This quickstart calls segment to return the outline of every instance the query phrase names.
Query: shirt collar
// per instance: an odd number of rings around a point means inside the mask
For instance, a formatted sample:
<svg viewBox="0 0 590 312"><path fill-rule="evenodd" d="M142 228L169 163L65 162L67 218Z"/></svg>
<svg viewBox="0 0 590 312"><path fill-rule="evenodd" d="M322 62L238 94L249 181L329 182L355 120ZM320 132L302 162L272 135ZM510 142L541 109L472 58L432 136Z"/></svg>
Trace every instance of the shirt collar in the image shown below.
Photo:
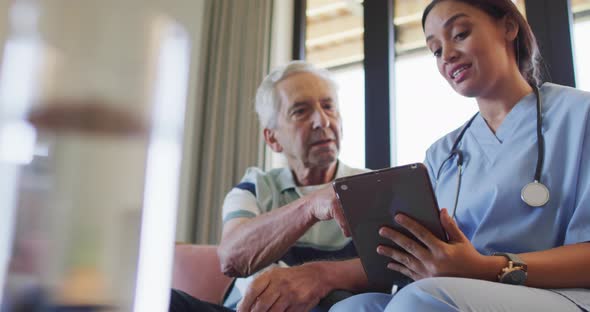
<svg viewBox="0 0 590 312"><path fill-rule="evenodd" d="M284 168L278 176L278 185L281 192L283 192L289 189L294 189L297 187L293 175L292 171L288 168ZM338 178L350 175L352 174L352 168L351 168L338 160L337 165L337 169L335 178Z"/></svg>

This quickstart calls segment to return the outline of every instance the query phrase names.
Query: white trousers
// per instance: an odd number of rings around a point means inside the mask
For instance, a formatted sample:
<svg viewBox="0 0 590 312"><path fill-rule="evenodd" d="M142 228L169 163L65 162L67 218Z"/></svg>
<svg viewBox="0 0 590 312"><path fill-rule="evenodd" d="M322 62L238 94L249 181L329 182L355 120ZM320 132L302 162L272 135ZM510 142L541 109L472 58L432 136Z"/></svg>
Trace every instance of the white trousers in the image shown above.
<svg viewBox="0 0 590 312"><path fill-rule="evenodd" d="M420 280L410 284L400 290L394 295L378 293L369 293L356 295L338 303L331 308L329 312L360 312L383 311L389 312L410 311L419 311L423 312L436 311L476 311L480 312L517 311L579 312L584 310L565 297L550 290L504 284L474 279L443 277Z"/></svg>

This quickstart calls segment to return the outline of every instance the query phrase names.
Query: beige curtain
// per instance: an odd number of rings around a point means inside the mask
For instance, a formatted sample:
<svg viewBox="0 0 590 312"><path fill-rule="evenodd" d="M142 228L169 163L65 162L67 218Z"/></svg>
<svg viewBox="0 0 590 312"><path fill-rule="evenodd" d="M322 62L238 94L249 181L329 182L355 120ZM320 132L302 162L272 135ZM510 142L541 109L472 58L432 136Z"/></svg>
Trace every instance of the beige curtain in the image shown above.
<svg viewBox="0 0 590 312"><path fill-rule="evenodd" d="M194 148L195 179L194 184L194 212L186 215L193 221L188 223L192 243L218 244L222 225L221 208L225 194L241 179L248 166L261 166L264 162L264 151L260 130L254 108L254 101L256 88L269 69L272 7L272 0L210 0L206 2L204 16L205 20L204 42L201 58L202 62L201 85L196 100L201 102L201 108L195 117Z"/></svg>

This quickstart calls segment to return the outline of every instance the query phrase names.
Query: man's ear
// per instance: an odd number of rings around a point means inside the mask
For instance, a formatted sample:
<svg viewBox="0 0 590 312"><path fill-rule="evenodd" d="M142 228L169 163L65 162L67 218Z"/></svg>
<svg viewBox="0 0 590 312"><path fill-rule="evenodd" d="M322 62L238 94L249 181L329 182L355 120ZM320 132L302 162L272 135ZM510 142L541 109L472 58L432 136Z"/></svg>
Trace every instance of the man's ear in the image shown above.
<svg viewBox="0 0 590 312"><path fill-rule="evenodd" d="M283 150L283 148L276 138L276 133L273 129L265 128L263 130L264 139L266 143L274 152L281 153Z"/></svg>

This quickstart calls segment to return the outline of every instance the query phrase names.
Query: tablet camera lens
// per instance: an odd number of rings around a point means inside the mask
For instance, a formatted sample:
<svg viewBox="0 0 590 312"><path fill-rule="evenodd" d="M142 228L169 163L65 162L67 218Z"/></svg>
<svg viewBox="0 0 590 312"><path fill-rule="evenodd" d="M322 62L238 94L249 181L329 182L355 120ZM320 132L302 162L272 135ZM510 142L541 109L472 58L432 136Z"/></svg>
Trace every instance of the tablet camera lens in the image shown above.
<svg viewBox="0 0 590 312"><path fill-rule="evenodd" d="M348 186L346 185L341 185L340 189L341 187L341 190L345 191L348 190Z"/></svg>

